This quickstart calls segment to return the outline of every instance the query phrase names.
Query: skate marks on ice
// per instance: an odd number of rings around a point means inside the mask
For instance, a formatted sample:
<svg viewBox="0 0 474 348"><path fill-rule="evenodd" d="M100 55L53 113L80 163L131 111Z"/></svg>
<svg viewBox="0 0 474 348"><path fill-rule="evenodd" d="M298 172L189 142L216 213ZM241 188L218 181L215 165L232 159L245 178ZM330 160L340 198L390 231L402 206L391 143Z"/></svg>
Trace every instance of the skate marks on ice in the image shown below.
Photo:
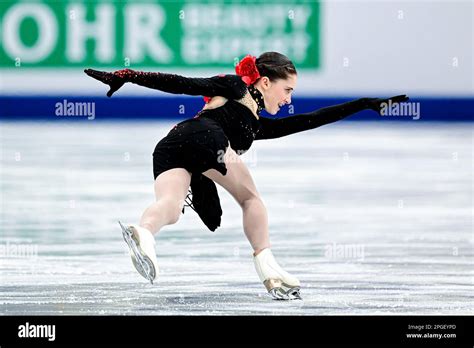
<svg viewBox="0 0 474 348"><path fill-rule="evenodd" d="M161 274L152 287L134 269L116 221L135 222L153 197L151 166L151 153L156 142L173 124L150 123L65 124L3 123L0 129L2 153L0 177L1 201L0 268L1 314L144 314L203 315L289 314L304 315L349 314L473 314L473 243L471 231L472 177L472 135L467 125L410 123L401 125L343 123L272 141L256 142L254 151L244 155L268 209L274 255L283 268L298 276L302 284L302 301L274 301L268 296L253 267L251 252L241 229L241 212L231 197L219 188L224 212L222 226L214 233L208 232L192 210L187 211L177 225L165 227L157 239L157 251ZM131 134L141 134L141 142L125 141Z"/></svg>

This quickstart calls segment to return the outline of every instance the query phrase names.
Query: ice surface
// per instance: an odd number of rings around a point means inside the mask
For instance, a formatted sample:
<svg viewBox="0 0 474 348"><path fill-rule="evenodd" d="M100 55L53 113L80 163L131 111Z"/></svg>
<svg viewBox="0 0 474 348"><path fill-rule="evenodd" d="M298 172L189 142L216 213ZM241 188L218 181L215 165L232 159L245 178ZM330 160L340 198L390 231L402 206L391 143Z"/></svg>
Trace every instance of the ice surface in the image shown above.
<svg viewBox="0 0 474 348"><path fill-rule="evenodd" d="M157 141L164 136L173 124L156 122L138 123L109 123L87 121L71 123L2 123L1 128L0 314L90 314L187 315L217 314L221 315L458 314L473 314L472 147L472 124L425 123L421 121L365 123L341 122L280 139L255 142L245 159L268 209L273 251L279 263L301 280L303 301L280 302L269 299L253 267L250 247L243 234L240 209L228 193L219 188L224 213L222 226L214 233L208 231L192 210L187 210L176 225L165 227L157 236L157 253L161 271L159 280L152 287L133 269L117 220L127 223L137 222L144 208L154 199L151 154Z"/></svg>

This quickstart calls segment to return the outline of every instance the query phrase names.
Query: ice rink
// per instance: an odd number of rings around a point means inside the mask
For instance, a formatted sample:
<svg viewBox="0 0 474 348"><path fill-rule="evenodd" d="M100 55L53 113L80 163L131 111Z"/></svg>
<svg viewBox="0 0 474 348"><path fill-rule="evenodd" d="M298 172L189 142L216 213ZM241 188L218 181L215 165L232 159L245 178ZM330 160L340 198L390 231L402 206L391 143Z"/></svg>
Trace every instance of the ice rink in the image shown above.
<svg viewBox="0 0 474 348"><path fill-rule="evenodd" d="M472 123L436 123L407 120L400 122L341 122L280 139L257 141L244 157L267 206L274 254L281 265L299 278L302 284L302 301L274 301L269 298L254 269L250 247L243 233L240 209L228 193L219 188L224 213L222 226L212 234L189 208L176 225L165 227L156 238L160 277L153 286L140 277L132 265L117 220L127 223L137 222L144 208L153 201L152 152L157 141L164 136L175 122L116 123L84 120L70 123L1 123L0 311L1 315L89 315L279 315L474 314L472 202L473 159Z"/></svg>

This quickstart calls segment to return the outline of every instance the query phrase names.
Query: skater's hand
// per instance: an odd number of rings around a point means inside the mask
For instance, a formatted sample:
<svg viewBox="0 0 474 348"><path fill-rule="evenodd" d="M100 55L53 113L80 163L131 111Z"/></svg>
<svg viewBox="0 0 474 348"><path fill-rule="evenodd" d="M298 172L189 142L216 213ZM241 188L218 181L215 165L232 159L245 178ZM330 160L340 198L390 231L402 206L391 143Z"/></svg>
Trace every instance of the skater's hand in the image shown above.
<svg viewBox="0 0 474 348"><path fill-rule="evenodd" d="M113 73L105 72L92 69L85 69L84 72L91 77L104 83L110 86L108 93L107 91L107 96L110 97L120 88L124 85L127 81L123 74L124 70L120 70Z"/></svg>
<svg viewBox="0 0 474 348"><path fill-rule="evenodd" d="M406 95L399 95L397 96L396 96L384 99L385 98L367 98L368 104L368 108L373 110L380 114L382 109L385 104L389 104L391 102L392 105L398 103L404 102L409 100L409 97Z"/></svg>

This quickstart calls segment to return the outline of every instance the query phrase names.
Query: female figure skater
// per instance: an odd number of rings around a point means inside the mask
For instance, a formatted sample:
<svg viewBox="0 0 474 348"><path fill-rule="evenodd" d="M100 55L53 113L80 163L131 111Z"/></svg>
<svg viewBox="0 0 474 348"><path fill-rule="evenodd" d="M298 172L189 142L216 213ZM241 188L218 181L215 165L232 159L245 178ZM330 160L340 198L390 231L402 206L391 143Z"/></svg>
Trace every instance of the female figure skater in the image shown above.
<svg viewBox="0 0 474 348"><path fill-rule="evenodd" d="M180 122L157 144L153 154L154 185L156 201L145 210L138 225L122 226L124 238L129 247L133 264L139 273L151 282L158 276L159 269L156 256L154 235L164 226L176 223L186 203L197 212L208 228L213 232L220 224L222 211L214 182L218 183L231 194L242 208L244 231L253 249L254 264L259 277L274 299L300 299L300 281L281 268L275 260L270 247L267 213L248 169L238 156L248 150L254 140L277 138L314 128L337 121L365 109L371 109L380 113L382 103L391 101L395 104L409 99L404 95L386 99L364 98L306 113L277 119L263 117L259 115L263 109L274 116L284 104L291 104L291 97L297 81L296 68L286 56L276 52L262 53L258 58L248 55L236 66L236 75L220 75L208 78L189 78L172 74L145 72L126 69L111 73L85 69L86 74L110 86L107 96L111 97L123 84L128 82L174 94L201 95L212 101L193 118Z"/></svg>

